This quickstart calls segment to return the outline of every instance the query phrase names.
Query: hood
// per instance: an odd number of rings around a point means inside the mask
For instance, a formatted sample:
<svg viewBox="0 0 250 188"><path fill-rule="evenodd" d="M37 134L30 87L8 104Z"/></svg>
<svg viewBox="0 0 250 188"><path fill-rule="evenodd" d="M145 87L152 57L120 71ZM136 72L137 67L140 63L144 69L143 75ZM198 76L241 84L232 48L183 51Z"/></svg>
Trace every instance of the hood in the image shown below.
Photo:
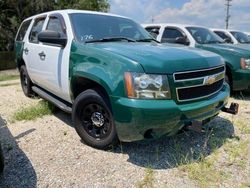
<svg viewBox="0 0 250 188"><path fill-rule="evenodd" d="M221 57L213 53L193 48L180 46L173 46L165 45L154 43L139 42L135 43L121 42L107 42L105 43L100 43L86 44L88 45L92 45L92 47L100 49L114 53L120 55L138 63L142 66L146 73L156 73L171 74L175 72L192 70L203 69L221 65L223 64Z"/></svg>
<svg viewBox="0 0 250 188"><path fill-rule="evenodd" d="M206 44L202 45L198 45L196 46L206 50L214 52L220 55L226 54L230 54L235 55L242 57L250 57L250 45L248 44L236 44L238 45L230 44Z"/></svg>

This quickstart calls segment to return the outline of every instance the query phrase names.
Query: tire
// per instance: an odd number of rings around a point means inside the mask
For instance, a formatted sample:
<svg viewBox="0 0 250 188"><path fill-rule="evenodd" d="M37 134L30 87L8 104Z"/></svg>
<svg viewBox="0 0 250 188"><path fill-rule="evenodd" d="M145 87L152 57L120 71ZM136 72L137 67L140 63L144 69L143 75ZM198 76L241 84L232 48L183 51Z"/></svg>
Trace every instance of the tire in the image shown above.
<svg viewBox="0 0 250 188"><path fill-rule="evenodd" d="M72 118L76 131L83 141L88 145L95 148L100 149L107 149L111 146L116 144L118 140L115 126L112 113L106 97L98 90L88 89L80 94L76 99L73 105L72 114Z"/></svg>
<svg viewBox="0 0 250 188"><path fill-rule="evenodd" d="M4 169L4 158L1 146L0 144L0 173L2 173Z"/></svg>
<svg viewBox="0 0 250 188"><path fill-rule="evenodd" d="M228 85L229 83L229 85L231 88L230 84L230 80L228 76L229 75L225 75L225 81Z"/></svg>
<svg viewBox="0 0 250 188"><path fill-rule="evenodd" d="M22 65L20 69L20 79L23 92L26 95L24 96L30 97L30 98L35 96L35 94L32 90L33 83L32 82L29 76L27 71L26 66Z"/></svg>

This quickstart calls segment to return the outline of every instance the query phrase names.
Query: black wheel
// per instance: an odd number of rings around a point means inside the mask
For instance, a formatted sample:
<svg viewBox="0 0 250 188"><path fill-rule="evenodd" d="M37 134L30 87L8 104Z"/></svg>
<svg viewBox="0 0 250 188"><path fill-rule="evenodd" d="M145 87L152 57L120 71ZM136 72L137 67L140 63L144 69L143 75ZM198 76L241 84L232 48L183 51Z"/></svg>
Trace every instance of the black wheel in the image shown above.
<svg viewBox="0 0 250 188"><path fill-rule="evenodd" d="M4 168L4 158L1 146L0 144L0 173L2 173Z"/></svg>
<svg viewBox="0 0 250 188"><path fill-rule="evenodd" d="M107 101L107 98L103 95L97 90L89 89L80 94L76 99L73 105L72 119L75 127L76 131L81 138L87 145L100 149L106 149L110 146L116 144L118 139L117 136L115 126L110 108L110 106Z"/></svg>
<svg viewBox="0 0 250 188"><path fill-rule="evenodd" d="M21 66L20 71L20 77L22 89L25 95L25 96L30 97L34 97L35 95L33 91L32 90L32 86L33 84L29 76L25 66L23 66L25 65Z"/></svg>

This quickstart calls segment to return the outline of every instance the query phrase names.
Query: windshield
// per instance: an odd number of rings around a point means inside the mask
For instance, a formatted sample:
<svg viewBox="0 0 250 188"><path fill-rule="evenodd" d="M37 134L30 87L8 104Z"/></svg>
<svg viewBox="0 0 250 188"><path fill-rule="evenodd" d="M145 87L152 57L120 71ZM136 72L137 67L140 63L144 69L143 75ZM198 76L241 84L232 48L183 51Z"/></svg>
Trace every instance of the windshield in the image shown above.
<svg viewBox="0 0 250 188"><path fill-rule="evenodd" d="M129 19L119 17L104 15L91 14L79 13L74 13L70 15L72 24L76 39L81 42L98 41L104 42L110 40L102 40L105 39L110 39L114 38L123 40L124 39L131 39L127 41L135 41L148 39L152 39L151 35L138 24L133 21ZM114 39L110 41L115 41Z"/></svg>
<svg viewBox="0 0 250 188"><path fill-rule="evenodd" d="M230 33L234 36L239 43L250 43L250 38L245 34L241 32L239 32L231 31Z"/></svg>
<svg viewBox="0 0 250 188"><path fill-rule="evenodd" d="M211 31L209 29L197 27L186 27L186 28L193 37L197 43L201 44L205 44L220 43L224 43L224 42L221 38Z"/></svg>

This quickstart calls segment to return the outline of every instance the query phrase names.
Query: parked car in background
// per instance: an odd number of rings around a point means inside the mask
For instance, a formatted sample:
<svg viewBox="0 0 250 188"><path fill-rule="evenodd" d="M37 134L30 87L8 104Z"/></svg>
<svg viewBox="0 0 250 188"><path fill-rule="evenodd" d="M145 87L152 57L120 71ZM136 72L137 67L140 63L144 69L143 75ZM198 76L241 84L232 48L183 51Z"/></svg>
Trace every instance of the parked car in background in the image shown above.
<svg viewBox="0 0 250 188"><path fill-rule="evenodd" d="M2 173L4 169L4 158L2 149L1 144L0 142L0 173Z"/></svg>
<svg viewBox="0 0 250 188"><path fill-rule="evenodd" d="M248 35L243 32L234 30L217 29L211 29L212 31L222 38L225 42L235 44L248 44L249 46L249 51L250 49L250 39Z"/></svg>
<svg viewBox="0 0 250 188"><path fill-rule="evenodd" d="M155 24L143 24L144 28L149 32L153 32L157 40L163 43L173 43L180 44L197 48L213 52L221 55L226 63L226 80L230 85L232 90L238 91L241 90L246 90L250 89L250 51L249 46L244 45L238 46L226 44L224 40L207 28L198 26L187 25L173 24Z"/></svg>
<svg viewBox="0 0 250 188"><path fill-rule="evenodd" d="M248 35L249 38L250 36L250 32L246 32L244 33Z"/></svg>
<svg viewBox="0 0 250 188"><path fill-rule="evenodd" d="M237 114L236 108L232 111L225 106L229 97L229 86L224 82L225 72L225 65L223 59L215 53L180 47L170 47L160 44L138 24L130 19L120 16L98 12L69 10L63 10L44 13L28 18L21 25L15 40L16 60L20 75L22 88L25 95L31 97L36 93L65 111L72 114L73 124L78 134L86 144L98 148L105 148L117 142L118 138L122 141L133 141L148 138L156 138L161 136L174 134L185 126L191 126L197 123L204 124L216 116L221 110Z"/></svg>

